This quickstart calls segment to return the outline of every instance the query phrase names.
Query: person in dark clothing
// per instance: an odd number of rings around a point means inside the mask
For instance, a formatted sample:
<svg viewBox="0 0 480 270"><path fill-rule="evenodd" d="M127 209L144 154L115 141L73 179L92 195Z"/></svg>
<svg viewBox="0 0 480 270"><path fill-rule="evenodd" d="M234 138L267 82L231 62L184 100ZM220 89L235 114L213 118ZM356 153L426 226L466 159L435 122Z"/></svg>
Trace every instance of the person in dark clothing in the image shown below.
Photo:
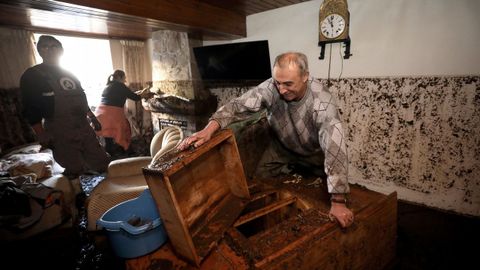
<svg viewBox="0 0 480 270"><path fill-rule="evenodd" d="M108 77L107 85L103 91L100 105L95 109L95 114L103 127L101 131L97 131L97 135L104 137L106 151L110 153L114 157L117 153L117 145L121 146L123 152L127 151L130 145L131 139L131 133L130 124L124 113L124 108L127 98L136 101L141 100L141 96L134 93L125 85L126 79L125 71L120 70L115 70L115 72Z"/></svg>
<svg viewBox="0 0 480 270"><path fill-rule="evenodd" d="M101 173L105 172L110 160L98 141L92 127L96 130L101 130L101 125L89 108L85 93L78 79L72 74L59 66L59 60L64 51L61 42L52 36L42 35L39 39L37 45L38 54L43 58L43 63L29 68L24 72L20 80L20 88L24 115L34 131L40 144L44 147L52 149L55 160L66 170L62 173L70 178L75 178L82 174L94 172Z"/></svg>

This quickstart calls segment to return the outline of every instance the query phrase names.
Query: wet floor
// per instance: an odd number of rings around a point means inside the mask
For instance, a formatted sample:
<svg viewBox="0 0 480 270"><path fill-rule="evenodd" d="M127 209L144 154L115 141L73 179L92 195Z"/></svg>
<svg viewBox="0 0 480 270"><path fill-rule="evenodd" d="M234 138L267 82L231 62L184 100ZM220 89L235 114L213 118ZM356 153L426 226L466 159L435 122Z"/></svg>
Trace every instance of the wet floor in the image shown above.
<svg viewBox="0 0 480 270"><path fill-rule="evenodd" d="M395 260L391 265L391 269L471 269L473 265L478 265L478 245L480 242L480 218L468 217L436 210L403 202L398 202L398 223L397 256Z"/></svg>

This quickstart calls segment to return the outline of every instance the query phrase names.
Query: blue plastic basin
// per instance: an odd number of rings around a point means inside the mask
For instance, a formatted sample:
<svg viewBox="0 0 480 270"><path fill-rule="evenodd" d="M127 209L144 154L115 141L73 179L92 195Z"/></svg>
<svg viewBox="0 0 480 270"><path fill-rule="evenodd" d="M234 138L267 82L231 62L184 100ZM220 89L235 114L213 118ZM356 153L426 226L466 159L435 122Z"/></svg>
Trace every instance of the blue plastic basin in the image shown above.
<svg viewBox="0 0 480 270"><path fill-rule="evenodd" d="M167 240L167 236L156 206L156 205L148 188L141 193L139 197L118 204L110 209L101 216L97 223L105 229L109 240L113 250L116 255L123 258L133 258L145 255L155 250L164 244Z"/></svg>

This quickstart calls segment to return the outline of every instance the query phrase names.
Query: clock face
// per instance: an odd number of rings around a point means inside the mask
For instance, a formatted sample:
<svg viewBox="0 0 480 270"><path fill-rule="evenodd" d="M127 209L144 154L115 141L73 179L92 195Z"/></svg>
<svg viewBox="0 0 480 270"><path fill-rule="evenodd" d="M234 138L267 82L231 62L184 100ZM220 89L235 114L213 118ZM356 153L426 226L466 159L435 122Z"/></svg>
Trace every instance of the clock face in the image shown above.
<svg viewBox="0 0 480 270"><path fill-rule="evenodd" d="M321 22L320 29L321 27L320 32L327 38L332 39L336 38L341 35L344 31L346 26L345 20L341 15L337 14L331 14L324 18L325 19Z"/></svg>

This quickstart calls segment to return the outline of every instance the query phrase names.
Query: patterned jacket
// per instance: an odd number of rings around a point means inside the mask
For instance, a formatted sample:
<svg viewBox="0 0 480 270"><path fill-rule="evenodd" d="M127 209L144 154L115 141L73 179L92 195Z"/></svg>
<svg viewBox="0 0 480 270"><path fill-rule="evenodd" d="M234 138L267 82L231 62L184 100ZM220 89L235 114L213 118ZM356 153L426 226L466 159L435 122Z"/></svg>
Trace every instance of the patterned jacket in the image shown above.
<svg viewBox="0 0 480 270"><path fill-rule="evenodd" d="M304 97L299 101L293 101L287 102L282 99L274 83L273 79L269 79L226 104L214 113L210 119L218 122L222 128L233 122L244 120L254 113L266 109L268 122L282 144L291 151L303 156L308 156L323 151L325 158L324 165L329 193L349 193L348 178L348 158L343 129L335 99L319 80L310 77L307 82L307 89Z"/></svg>

